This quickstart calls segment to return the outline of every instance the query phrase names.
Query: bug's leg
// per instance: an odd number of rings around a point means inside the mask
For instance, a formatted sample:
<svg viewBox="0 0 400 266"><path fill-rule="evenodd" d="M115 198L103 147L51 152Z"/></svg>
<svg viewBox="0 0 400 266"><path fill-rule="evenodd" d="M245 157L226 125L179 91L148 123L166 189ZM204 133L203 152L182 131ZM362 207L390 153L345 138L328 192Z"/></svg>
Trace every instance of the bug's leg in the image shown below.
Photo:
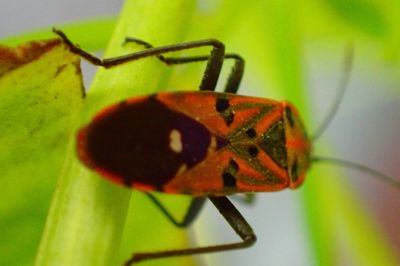
<svg viewBox="0 0 400 266"><path fill-rule="evenodd" d="M231 93L236 93L239 87L244 71L244 64L245 66L244 60L240 55L232 53L228 53L224 55L224 59L234 59L234 64L225 86L224 92ZM162 55L155 56L161 61L168 65L172 65L189 63L205 61L208 61L210 57L209 55L203 56L178 57L165 57ZM153 46L149 43L140 39L129 37L125 38L125 43L132 42L143 46L148 49L153 48Z"/></svg>
<svg viewBox="0 0 400 266"><path fill-rule="evenodd" d="M234 64L231 70L231 72L225 85L224 92L231 93L236 93L238 90L244 71L244 59L240 55L231 53L224 54L224 59L234 59ZM164 60L161 60L168 65L179 64L190 63L194 62L207 61L209 60L209 56L194 56L192 57L180 57L176 58L172 57L164 57ZM215 91L215 85L213 89ZM203 78L204 81L204 75Z"/></svg>
<svg viewBox="0 0 400 266"><path fill-rule="evenodd" d="M235 63L232 69L225 86L224 92L229 93L234 93L236 94L239 88L240 83L244 72L244 64L245 66L244 60L242 57L236 54L225 54L227 59L229 55L230 57L228 58L231 58L235 60Z"/></svg>
<svg viewBox="0 0 400 266"><path fill-rule="evenodd" d="M193 198L189 206L185 216L183 220L179 222L175 219L159 200L153 195L149 193L145 193L149 198L161 211L172 223L178 227L186 227L190 225L195 219L196 218L205 202L206 198Z"/></svg>
<svg viewBox="0 0 400 266"><path fill-rule="evenodd" d="M157 252L145 253L138 253L133 255L125 264L125 266L129 266L135 263L146 260L160 258L189 255L223 251L242 248L250 246L255 243L256 237L251 227L244 218L229 200L228 198L224 197L208 197L230 225L235 232L241 237L242 241L234 243L210 246L177 250L161 251Z"/></svg>
<svg viewBox="0 0 400 266"><path fill-rule="evenodd" d="M200 90L215 90L215 89L221 70L225 53L225 45L217 40L211 39L200 40L191 42L187 42L171 45L152 48L137 52L112 58L100 59L90 54L71 42L68 38L62 31L53 28L53 32L57 34L63 41L65 45L67 45L70 51L81 56L93 64L109 68L128 62L147 57L155 56L170 52L185 50L199 47L210 46L213 48L209 57L208 56L207 64L200 86Z"/></svg>

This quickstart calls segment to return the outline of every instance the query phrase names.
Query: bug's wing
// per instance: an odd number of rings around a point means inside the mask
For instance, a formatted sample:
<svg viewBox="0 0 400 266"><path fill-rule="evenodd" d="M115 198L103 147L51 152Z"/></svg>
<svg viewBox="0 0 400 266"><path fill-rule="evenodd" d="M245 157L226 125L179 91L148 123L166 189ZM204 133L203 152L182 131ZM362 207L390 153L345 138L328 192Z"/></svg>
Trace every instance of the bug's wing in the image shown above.
<svg viewBox="0 0 400 266"><path fill-rule="evenodd" d="M269 106L271 110L280 105L279 102L267 99L222 93L199 91L197 92L187 92L161 93L157 94L157 99L170 108L194 119L205 126L216 135L225 137L226 136L236 129L240 128L248 119L256 114L261 109ZM223 101L226 106L222 106L223 112L219 105Z"/></svg>
<svg viewBox="0 0 400 266"><path fill-rule="evenodd" d="M273 174L262 171L256 167L249 161L241 157L229 148L227 147L207 155L206 159L191 169L182 169L182 172L177 174L171 181L164 186L164 191L170 193L189 194L195 196L222 195L228 195L236 193L251 192L261 192L282 190L287 187L287 180Z"/></svg>

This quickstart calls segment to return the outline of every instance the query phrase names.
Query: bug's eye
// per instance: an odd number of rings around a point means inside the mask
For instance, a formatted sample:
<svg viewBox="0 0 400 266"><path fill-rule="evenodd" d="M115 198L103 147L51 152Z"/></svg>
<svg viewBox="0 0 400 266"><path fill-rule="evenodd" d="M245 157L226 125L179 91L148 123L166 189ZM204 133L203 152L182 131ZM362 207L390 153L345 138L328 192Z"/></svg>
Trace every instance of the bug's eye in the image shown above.
<svg viewBox="0 0 400 266"><path fill-rule="evenodd" d="M290 107L288 106L286 106L285 109L286 116L290 126L291 127L293 128L295 125L295 119L294 119L292 111Z"/></svg>

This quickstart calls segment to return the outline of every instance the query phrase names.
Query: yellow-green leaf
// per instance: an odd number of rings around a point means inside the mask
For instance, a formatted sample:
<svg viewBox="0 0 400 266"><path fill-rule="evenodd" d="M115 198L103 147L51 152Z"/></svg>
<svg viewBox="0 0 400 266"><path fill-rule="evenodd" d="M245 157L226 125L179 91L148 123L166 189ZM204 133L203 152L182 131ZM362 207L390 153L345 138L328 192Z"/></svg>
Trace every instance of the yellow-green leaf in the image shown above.
<svg viewBox="0 0 400 266"><path fill-rule="evenodd" d="M67 140L71 132L70 128L82 103L83 87L80 73L79 58L67 51L63 44L54 39L49 41L37 42L31 42L16 48L0 46L0 167L1 171L0 180L0 254L0 265L31 265L40 238L53 188L57 179L65 154Z"/></svg>

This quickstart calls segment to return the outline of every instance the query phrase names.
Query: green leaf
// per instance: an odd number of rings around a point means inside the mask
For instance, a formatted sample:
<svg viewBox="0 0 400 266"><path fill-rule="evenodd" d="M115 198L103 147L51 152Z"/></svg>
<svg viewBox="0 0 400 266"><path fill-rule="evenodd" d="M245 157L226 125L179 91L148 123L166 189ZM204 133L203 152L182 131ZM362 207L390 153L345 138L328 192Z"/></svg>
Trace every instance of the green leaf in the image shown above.
<svg viewBox="0 0 400 266"><path fill-rule="evenodd" d="M0 184L2 191L0 195L0 253L5 255L0 257L0 265L31 265L35 251L39 242L52 192L65 155L67 140L71 132L71 127L82 104L83 87L80 73L79 58L71 54L57 39L44 42L30 42L15 49L0 46L0 167L1 171Z"/></svg>

